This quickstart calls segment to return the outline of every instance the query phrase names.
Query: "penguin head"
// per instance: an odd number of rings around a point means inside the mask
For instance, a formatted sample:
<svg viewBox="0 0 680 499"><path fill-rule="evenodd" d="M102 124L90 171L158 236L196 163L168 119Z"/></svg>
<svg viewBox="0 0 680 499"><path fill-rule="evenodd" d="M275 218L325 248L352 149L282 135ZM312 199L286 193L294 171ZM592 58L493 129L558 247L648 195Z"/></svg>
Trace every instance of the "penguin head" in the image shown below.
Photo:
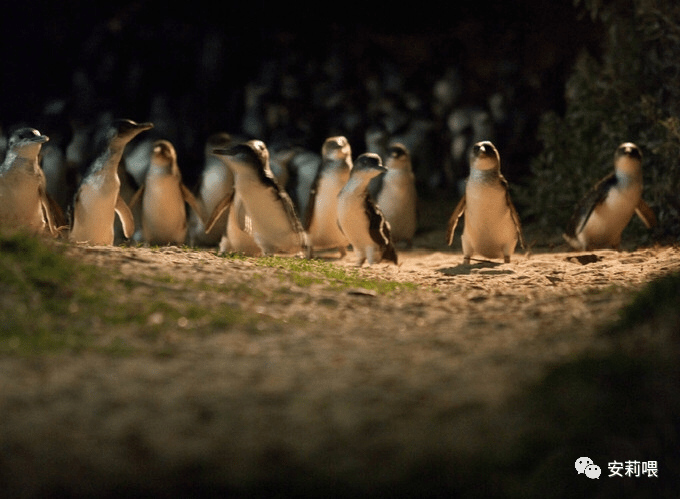
<svg viewBox="0 0 680 499"><path fill-rule="evenodd" d="M396 143L389 146L387 152L388 154L385 165L388 170L390 169L411 170L410 155L407 148L402 143Z"/></svg>
<svg viewBox="0 0 680 499"><path fill-rule="evenodd" d="M168 140L158 140L153 143L152 148L151 163L155 166L165 168L171 168L176 163L177 157L174 146Z"/></svg>
<svg viewBox="0 0 680 499"><path fill-rule="evenodd" d="M251 140L244 143L240 143L231 147L213 149L213 154L224 158L226 162L233 171L251 170L271 173L269 166L269 153L264 142L257 140Z"/></svg>
<svg viewBox="0 0 680 499"><path fill-rule="evenodd" d="M8 147L21 147L22 145L39 144L45 143L50 139L46 136L41 134L38 130L27 127L20 128L13 132L9 138Z"/></svg>
<svg viewBox="0 0 680 499"><path fill-rule="evenodd" d="M153 128L154 124L150 122L142 123L140 124L128 119L117 119L111 123L108 135L110 140L119 139L128 142L134 138L135 136L144 131Z"/></svg>
<svg viewBox="0 0 680 499"><path fill-rule="evenodd" d="M372 178L388 170L382 165L382 161L379 155L375 153L362 153L357 159L352 170L351 176L355 176L360 175Z"/></svg>
<svg viewBox="0 0 680 499"><path fill-rule="evenodd" d="M616 171L625 174L640 174L642 158L642 154L639 148L633 143L627 142L620 145L615 152L615 158L614 162Z"/></svg>
<svg viewBox="0 0 680 499"><path fill-rule="evenodd" d="M322 156L324 160L344 160L351 157L351 148L347 139L343 136L334 136L326 139L322 147Z"/></svg>
<svg viewBox="0 0 680 499"><path fill-rule="evenodd" d="M8 143L8 150L20 155L33 155L37 156L43 143L47 142L49 139L46 135L42 135L38 130L31 128L26 127L18 129L11 134Z"/></svg>
<svg viewBox="0 0 680 499"><path fill-rule="evenodd" d="M382 153L386 150L389 138L388 132L382 124L377 123L369 126L364 133L364 139L366 143L367 150L371 152Z"/></svg>
<svg viewBox="0 0 680 499"><path fill-rule="evenodd" d="M209 136L206 141L205 150L205 155L208 156L211 154L214 149L222 149L226 148L231 144L232 140L231 135L225 132L218 132Z"/></svg>
<svg viewBox="0 0 680 499"><path fill-rule="evenodd" d="M497 148L489 141L482 141L475 144L474 145L470 154L470 165L473 169L486 171L488 170L499 169L500 165L500 158Z"/></svg>
<svg viewBox="0 0 680 499"><path fill-rule="evenodd" d="M250 140L245 144L249 145L259 158L259 162L263 165L268 166L269 164L270 156L269 151L264 142L260 140Z"/></svg>
<svg viewBox="0 0 680 499"><path fill-rule="evenodd" d="M299 175L313 177L321 163L321 156L315 152L302 149L304 150L297 151L289 163L289 169L295 171Z"/></svg>

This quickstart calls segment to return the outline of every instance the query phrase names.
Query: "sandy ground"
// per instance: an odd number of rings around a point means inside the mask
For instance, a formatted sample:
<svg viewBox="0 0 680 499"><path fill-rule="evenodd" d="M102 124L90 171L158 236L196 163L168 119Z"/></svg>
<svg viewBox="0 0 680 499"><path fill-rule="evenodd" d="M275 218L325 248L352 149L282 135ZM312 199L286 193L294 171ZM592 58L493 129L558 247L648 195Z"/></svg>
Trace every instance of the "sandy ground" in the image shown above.
<svg viewBox="0 0 680 499"><path fill-rule="evenodd" d="M202 333L201 325L189 319L171 321L160 312L147 319L162 325L161 333L152 338L142 337L134 327L121 327L118 335L138 350L122 356L88 353L0 359L0 480L8 497L85 497L215 495L274 495L289 492L305 493L322 484L330 490L368 493L447 467L457 467L510 423L506 420L488 418L509 396L538 379L549 366L575 357L585 350L601 348L598 332L645 282L680 268L680 248L656 247L627 252L601 251L589 253L539 252L529 256L518 254L510 264L479 262L463 266L460 251L401 250L399 267L383 264L360 270L363 275L418 284L417 289L380 294L360 289L334 289L325 283L297 286L284 269L258 266L254 260L224 259L207 250L73 247L68 251L82 260L117 270L138 284L125 296L112 297L112 306L120 300L142 300L156 289L149 277L169 273L174 279L164 285L178 301L231 306L262 318L261 322ZM352 267L351 253L335 265Z"/></svg>

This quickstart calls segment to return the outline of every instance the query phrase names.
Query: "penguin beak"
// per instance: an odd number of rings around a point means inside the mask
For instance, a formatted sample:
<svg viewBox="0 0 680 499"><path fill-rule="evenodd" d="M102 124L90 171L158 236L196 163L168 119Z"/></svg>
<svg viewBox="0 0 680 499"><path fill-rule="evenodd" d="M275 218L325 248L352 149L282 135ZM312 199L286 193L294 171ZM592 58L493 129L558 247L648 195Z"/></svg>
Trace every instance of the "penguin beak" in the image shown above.
<svg viewBox="0 0 680 499"><path fill-rule="evenodd" d="M138 124L138 129L141 131L145 131L153 128L154 126L155 125L151 122L146 122L144 123Z"/></svg>
<svg viewBox="0 0 680 499"><path fill-rule="evenodd" d="M41 144L45 143L49 141L49 137L45 135L39 135L34 138L30 139L32 143L37 143Z"/></svg>

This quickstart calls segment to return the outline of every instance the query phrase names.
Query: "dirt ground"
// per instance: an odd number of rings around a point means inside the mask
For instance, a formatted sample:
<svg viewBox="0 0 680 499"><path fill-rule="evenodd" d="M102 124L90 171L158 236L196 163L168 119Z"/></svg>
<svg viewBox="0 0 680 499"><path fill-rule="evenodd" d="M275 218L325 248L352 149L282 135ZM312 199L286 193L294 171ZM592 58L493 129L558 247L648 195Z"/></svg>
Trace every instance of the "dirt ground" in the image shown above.
<svg viewBox="0 0 680 499"><path fill-rule="evenodd" d="M37 356L33 358L0 357L0 476L7 497L96 497L269 496L311 493L321 486L342 496L389 490L419 476L421 483L437 483L437 476L475 464L472 458L492 447L498 433L497 459L503 461L502 432L512 431L512 418L491 417L515 393L539 379L550 366L572 359L587 349L607 348L597 334L647 281L680 268L680 249L675 246L585 253L538 251L530 255L517 254L510 264L479 262L464 266L459 248L399 250L400 266L380 264L360 271L362 276L417 284L414 288L382 293L360 288L336 289L323 282L298 285L287 269L257 265L256 259L219 258L214 251L175 248L69 247L68 252L83 261L118 271L135 283L127 295L111 297L113 307L122 300L141 300L156 292L185 303L228 305L262 320L208 331L192 318L172 319L161 311L146 318L162 328L154 338L142 337L134 326L121 327L117 334L136 350L131 354L115 356L91 352ZM335 265L352 268L352 253L342 260L328 259ZM150 278L170 274L160 289Z"/></svg>

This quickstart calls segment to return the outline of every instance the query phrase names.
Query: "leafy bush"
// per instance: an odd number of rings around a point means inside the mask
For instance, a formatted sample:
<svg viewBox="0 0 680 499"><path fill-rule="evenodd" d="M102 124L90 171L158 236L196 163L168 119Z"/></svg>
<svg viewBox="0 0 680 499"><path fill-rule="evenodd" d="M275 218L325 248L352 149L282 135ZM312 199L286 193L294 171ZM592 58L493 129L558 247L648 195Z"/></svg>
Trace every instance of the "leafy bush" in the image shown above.
<svg viewBox="0 0 680 499"><path fill-rule="evenodd" d="M604 44L600 58L585 52L580 55L565 88L566 110L563 117L551 112L545 115L539 128L539 138L543 150L532 162L532 177L519 195L525 207L524 215L544 231L562 232L576 203L594 183L612 170L614 152L619 143L633 141L642 149L645 186L643 197L657 214L659 225L652 234L655 239L678 240L680 236L680 88L677 83L680 77L680 4L674 0L574 0L576 5L581 4L596 25L605 30ZM635 223L630 230L644 231L643 224Z"/></svg>

